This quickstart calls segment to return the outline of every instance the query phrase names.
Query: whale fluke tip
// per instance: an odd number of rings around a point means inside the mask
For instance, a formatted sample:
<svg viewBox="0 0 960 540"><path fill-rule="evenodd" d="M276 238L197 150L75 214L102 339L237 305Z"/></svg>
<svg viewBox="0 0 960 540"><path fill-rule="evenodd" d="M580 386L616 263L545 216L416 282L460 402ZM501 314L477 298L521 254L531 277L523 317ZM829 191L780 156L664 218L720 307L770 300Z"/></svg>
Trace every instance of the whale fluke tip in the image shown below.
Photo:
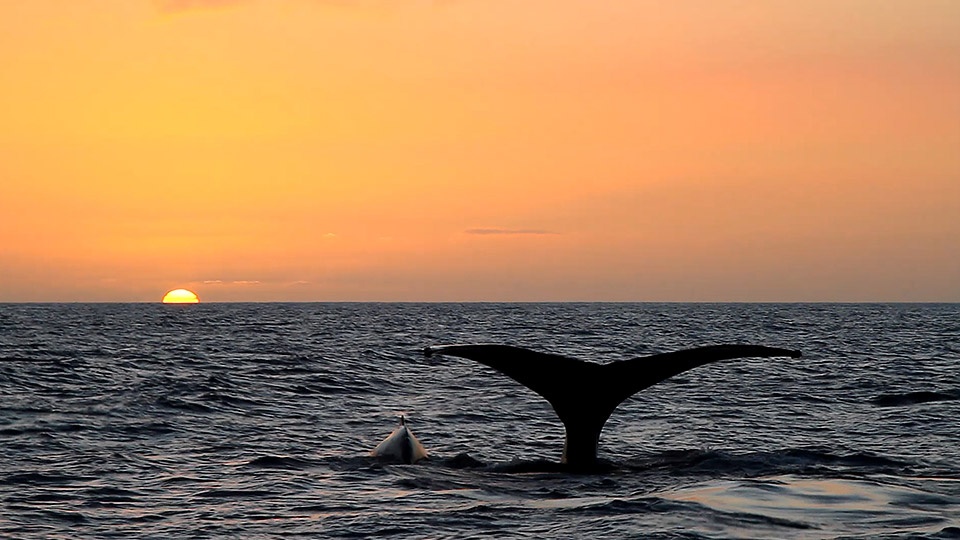
<svg viewBox="0 0 960 540"><path fill-rule="evenodd" d="M405 415L400 415L400 424L392 433L371 451L370 455L386 462L392 462L408 464L412 464L428 457L427 451L406 425Z"/></svg>

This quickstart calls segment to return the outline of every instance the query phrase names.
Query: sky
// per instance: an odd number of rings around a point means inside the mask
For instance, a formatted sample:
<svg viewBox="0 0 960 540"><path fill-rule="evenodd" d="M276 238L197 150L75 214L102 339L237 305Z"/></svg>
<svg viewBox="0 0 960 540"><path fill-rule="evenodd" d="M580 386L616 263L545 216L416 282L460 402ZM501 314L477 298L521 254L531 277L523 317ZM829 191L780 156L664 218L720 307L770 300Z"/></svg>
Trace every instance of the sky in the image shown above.
<svg viewBox="0 0 960 540"><path fill-rule="evenodd" d="M630 0L17 0L0 2L0 302L158 302L167 290L184 287L211 301L960 301L960 2L953 0L684 0L673 2Z"/></svg>

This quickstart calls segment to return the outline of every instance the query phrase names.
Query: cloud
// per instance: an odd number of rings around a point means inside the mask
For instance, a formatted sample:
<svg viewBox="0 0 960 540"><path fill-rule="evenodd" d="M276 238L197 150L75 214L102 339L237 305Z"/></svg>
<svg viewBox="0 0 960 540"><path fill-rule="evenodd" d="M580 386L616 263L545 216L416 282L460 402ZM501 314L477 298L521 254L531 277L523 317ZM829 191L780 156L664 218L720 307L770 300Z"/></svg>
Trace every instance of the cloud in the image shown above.
<svg viewBox="0 0 960 540"><path fill-rule="evenodd" d="M250 0L154 0L154 3L161 12L171 13L196 9L219 8L226 7L248 3Z"/></svg>
<svg viewBox="0 0 960 540"><path fill-rule="evenodd" d="M255 0L152 0L159 11L166 13L174 13L199 9L212 9L251 4ZM395 7L398 3L394 0L309 0L316 4L344 7ZM447 5L452 0L433 0L432 5L437 7Z"/></svg>
<svg viewBox="0 0 960 540"><path fill-rule="evenodd" d="M556 235L560 233L552 231L537 229L518 229L496 228L472 228L465 231L466 234L477 235Z"/></svg>

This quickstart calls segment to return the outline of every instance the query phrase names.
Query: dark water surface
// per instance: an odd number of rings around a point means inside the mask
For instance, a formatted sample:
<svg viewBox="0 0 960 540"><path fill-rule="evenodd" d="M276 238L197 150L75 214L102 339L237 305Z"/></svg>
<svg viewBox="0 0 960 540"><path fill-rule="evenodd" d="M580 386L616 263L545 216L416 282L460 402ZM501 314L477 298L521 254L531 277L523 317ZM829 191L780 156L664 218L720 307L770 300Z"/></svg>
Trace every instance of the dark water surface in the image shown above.
<svg viewBox="0 0 960 540"><path fill-rule="evenodd" d="M207 304L184 306L141 304L7 305L0 307L0 538L390 537L829 538L960 538L960 309L959 305L703 304ZM563 427L544 400L504 376L471 361L446 357L424 359L420 351L425 345L459 342L507 343L604 362L699 345L739 342L803 349L801 359L742 359L701 367L650 388L621 405L604 428L600 455L615 467L607 474L576 475L544 470L538 460L558 461L563 443ZM426 465L380 465L366 454L393 429L401 412L432 456Z"/></svg>

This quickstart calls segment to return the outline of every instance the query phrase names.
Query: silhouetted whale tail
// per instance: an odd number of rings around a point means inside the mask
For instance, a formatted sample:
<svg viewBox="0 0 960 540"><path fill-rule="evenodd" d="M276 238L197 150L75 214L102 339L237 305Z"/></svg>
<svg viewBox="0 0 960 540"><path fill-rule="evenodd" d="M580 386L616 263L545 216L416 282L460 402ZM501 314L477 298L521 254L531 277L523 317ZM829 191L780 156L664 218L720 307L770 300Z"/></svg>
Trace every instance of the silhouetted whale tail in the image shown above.
<svg viewBox="0 0 960 540"><path fill-rule="evenodd" d="M562 461L573 468L590 469L596 467L599 437L605 422L620 403L637 392L675 375L702 365L722 360L747 357L801 357L800 351L753 345L717 345L683 350L604 364L591 363L559 355L539 352L507 345L483 344L479 345L453 345L424 348L427 357L437 354L467 358L491 367L512 378L545 398L553 407L565 427L566 437Z"/></svg>

